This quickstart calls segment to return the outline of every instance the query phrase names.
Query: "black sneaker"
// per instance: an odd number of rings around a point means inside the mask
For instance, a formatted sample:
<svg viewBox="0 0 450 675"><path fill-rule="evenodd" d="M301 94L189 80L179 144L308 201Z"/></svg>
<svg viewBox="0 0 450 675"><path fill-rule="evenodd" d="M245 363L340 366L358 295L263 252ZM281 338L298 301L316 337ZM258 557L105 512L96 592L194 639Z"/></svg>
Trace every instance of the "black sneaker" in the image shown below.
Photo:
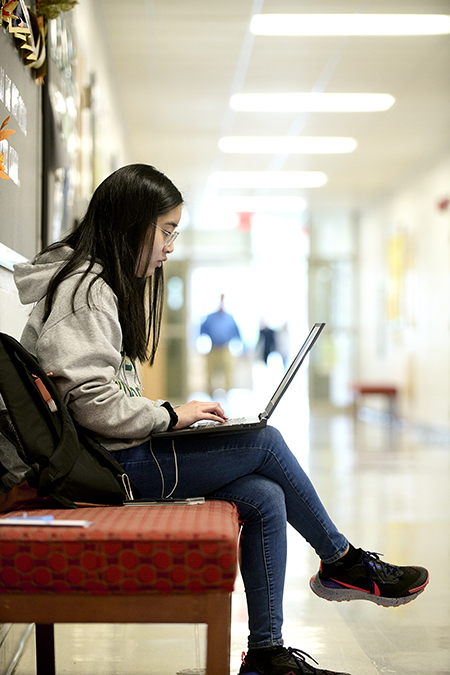
<svg viewBox="0 0 450 675"><path fill-rule="evenodd" d="M317 663L312 657L298 649L279 647L275 652L273 657L268 656L267 660L262 666L261 663L256 664L250 655L242 655L242 665L238 675L248 674L246 675L350 675L346 673L320 669L307 663L305 657L307 657Z"/></svg>
<svg viewBox="0 0 450 675"><path fill-rule="evenodd" d="M359 599L364 599L386 607L403 605L415 599L425 588L429 580L429 575L427 569L420 567L400 567L380 561L379 554L368 552L358 549L359 556L352 567L346 567L339 560L333 564L326 564L322 562L319 571L310 581L310 587L316 595L330 601L349 601Z"/></svg>

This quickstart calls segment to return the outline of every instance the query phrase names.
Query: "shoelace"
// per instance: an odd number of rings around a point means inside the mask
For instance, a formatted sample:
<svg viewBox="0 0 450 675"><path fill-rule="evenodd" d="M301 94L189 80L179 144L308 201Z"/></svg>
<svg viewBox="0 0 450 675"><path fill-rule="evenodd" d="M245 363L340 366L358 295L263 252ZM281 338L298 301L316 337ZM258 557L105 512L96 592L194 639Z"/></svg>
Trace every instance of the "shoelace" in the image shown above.
<svg viewBox="0 0 450 675"><path fill-rule="evenodd" d="M372 575L372 571L381 581L383 572L388 576L396 572L398 577L400 574L400 570L397 566L386 563L380 560L380 555L384 555L374 552L364 551L363 562L367 572L371 587L371 592L374 593L374 583Z"/></svg>
<svg viewBox="0 0 450 675"><path fill-rule="evenodd" d="M284 655L287 660L291 656L293 657L297 664L303 671L302 664L306 662L306 657L313 661L318 665L317 661L307 653L299 649L288 647L287 650L288 654Z"/></svg>
<svg viewBox="0 0 450 675"><path fill-rule="evenodd" d="M318 665L319 665L317 661L307 653L301 650L289 647L286 650L290 653L285 655L286 660L290 655L293 657L297 664L301 669L302 674L304 672L302 664L306 663L305 657L307 657L312 661ZM337 674L327 670L321 670L322 675L335 675ZM296 657L299 656L300 660Z"/></svg>

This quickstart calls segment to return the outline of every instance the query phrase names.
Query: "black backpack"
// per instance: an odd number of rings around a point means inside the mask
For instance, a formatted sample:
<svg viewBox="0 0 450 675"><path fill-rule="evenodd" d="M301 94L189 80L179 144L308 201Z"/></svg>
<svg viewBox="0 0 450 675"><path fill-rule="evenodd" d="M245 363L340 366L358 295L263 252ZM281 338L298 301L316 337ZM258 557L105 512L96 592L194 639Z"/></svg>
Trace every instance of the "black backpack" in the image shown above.
<svg viewBox="0 0 450 675"><path fill-rule="evenodd" d="M18 341L6 334L0 333L0 494L6 494L10 489L24 481L37 490L38 496L47 496L57 500L64 508L74 508L79 503L106 504L122 504L125 499L132 498L130 481L122 468L102 446L74 421L49 376L42 370L37 361ZM134 497L138 496L138 490L133 486Z"/></svg>

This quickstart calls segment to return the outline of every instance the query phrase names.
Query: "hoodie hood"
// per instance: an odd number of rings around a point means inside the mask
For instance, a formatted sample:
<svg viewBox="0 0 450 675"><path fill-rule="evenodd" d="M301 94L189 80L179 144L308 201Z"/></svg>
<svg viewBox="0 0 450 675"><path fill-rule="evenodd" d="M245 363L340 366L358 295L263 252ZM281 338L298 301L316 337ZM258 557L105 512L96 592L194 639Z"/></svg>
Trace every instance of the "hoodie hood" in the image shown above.
<svg viewBox="0 0 450 675"><path fill-rule="evenodd" d="M35 356L45 372L49 372L65 403L78 423L95 434L100 443L110 450L118 450L139 445L149 439L151 432L167 430L170 420L169 412L161 405L162 401L151 401L143 397L136 364L123 353L122 332L118 316L117 299L112 289L101 279L96 283L91 283L102 271L102 266L97 263L79 285L80 276L89 267L87 260L59 285L54 297L50 316L45 316L45 299L50 281L74 252L69 246L60 246L37 256L29 262L17 264L14 268L15 280L22 304L34 304L21 337L21 344Z"/></svg>
<svg viewBox="0 0 450 675"><path fill-rule="evenodd" d="M73 252L69 246L62 246L38 255L30 261L14 265L14 279L19 293L19 297L22 304L35 304L45 297L50 282L53 277L69 259ZM87 262L75 271L74 274L78 274L86 270ZM99 272L100 266L95 265L92 271L95 273Z"/></svg>

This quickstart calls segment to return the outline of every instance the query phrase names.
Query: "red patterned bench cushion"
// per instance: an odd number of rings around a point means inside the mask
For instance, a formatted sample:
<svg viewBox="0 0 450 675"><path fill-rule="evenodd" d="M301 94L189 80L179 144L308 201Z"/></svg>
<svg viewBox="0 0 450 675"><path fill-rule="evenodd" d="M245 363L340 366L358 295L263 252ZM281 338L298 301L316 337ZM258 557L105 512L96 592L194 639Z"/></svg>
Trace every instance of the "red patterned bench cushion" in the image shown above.
<svg viewBox="0 0 450 675"><path fill-rule="evenodd" d="M127 592L132 593L198 593L215 591L232 592L237 570L237 544L239 529L236 508L230 502L208 501L199 505L179 505L79 508L75 510L41 509L30 512L29 516L53 515L59 519L87 520L93 523L89 528L74 527L0 526L0 592L54 592L63 593L84 592L110 594ZM10 512L2 517L20 516L23 512Z"/></svg>

